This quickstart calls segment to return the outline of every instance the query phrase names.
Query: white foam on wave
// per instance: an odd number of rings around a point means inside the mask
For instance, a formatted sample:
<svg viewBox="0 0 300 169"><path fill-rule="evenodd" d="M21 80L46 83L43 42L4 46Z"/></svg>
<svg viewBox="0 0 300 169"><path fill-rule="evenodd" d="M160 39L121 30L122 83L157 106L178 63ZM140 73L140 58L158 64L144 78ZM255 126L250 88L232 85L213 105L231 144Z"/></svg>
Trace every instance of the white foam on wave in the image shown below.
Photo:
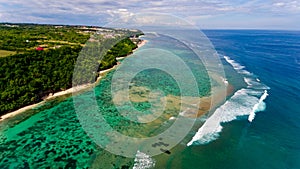
<svg viewBox="0 0 300 169"><path fill-rule="evenodd" d="M262 111L262 109L265 109L265 103L263 102L267 97L268 95L267 90L271 89L270 88L261 82L260 79L254 77L254 75L249 72L245 70L237 69L234 67L243 67L241 66L237 66L235 65L240 65L229 57L228 56L224 56L225 60L229 63L240 73L245 75L244 80L247 85L249 85L246 87L253 89L254 92L258 90L265 90L258 103L253 107L252 111L249 116L248 119L249 122L252 122L255 117L255 113L259 111Z"/></svg>
<svg viewBox="0 0 300 169"><path fill-rule="evenodd" d="M244 77L244 79L245 83L249 86L252 86L251 79L246 77Z"/></svg>
<svg viewBox="0 0 300 169"><path fill-rule="evenodd" d="M148 155L142 152L141 152L138 150L136 154L136 156L134 160L134 164L133 169L144 169L153 168L155 165L155 160L153 159Z"/></svg>
<svg viewBox="0 0 300 169"><path fill-rule="evenodd" d="M253 111L253 107L255 107L260 100L255 96L257 93L251 91L253 90L247 89L242 89L238 91L235 94L215 111L213 115L209 117L206 121L194 136L192 140L187 144L189 146L193 144L205 144L217 139L219 135L219 134L222 130L222 123L230 122L231 121L237 119L237 117L242 116L249 115Z"/></svg>
<svg viewBox="0 0 300 169"><path fill-rule="evenodd" d="M260 83L255 79L251 77L244 77L244 80L248 86L249 87L251 87L257 89L262 89L260 88L264 87L264 85Z"/></svg>
<svg viewBox="0 0 300 169"><path fill-rule="evenodd" d="M252 77L248 76L249 77L244 77L244 80L245 82L248 86L248 88L251 88L255 90L269 90L270 88L262 83L261 83L259 79L258 80Z"/></svg>
<svg viewBox="0 0 300 169"><path fill-rule="evenodd" d="M248 118L248 121L251 122L254 120L256 113L257 112L265 110L266 106L264 102L263 101L267 98L268 94L266 89L264 92L264 93L259 100L260 101L256 104L254 106Z"/></svg>
<svg viewBox="0 0 300 169"><path fill-rule="evenodd" d="M248 75L253 75L253 74L246 70L244 70L245 66L243 66L238 63L229 57L228 56L224 56L224 58L237 72L241 74Z"/></svg>
<svg viewBox="0 0 300 169"><path fill-rule="evenodd" d="M254 74L246 70L245 71L245 66L243 66L238 63L229 57L228 56L224 56L224 58L238 73L243 75L245 76L244 79L245 83L249 86L247 87L250 88L266 90L270 89L269 87L261 83L260 84L260 79L256 78Z"/></svg>
<svg viewBox="0 0 300 169"><path fill-rule="evenodd" d="M251 73L244 69L245 67L236 62L228 57L229 56L224 56L225 60L232 65L235 70L239 73L245 75L244 81L248 84L247 89L242 89L237 91L236 93L214 112L214 114L209 117L187 145L188 146L195 144L206 144L218 138L219 134L222 130L222 123L230 122L236 119L240 116L248 116L248 121L252 122L255 116L255 112L264 111L267 105L264 102L268 95L267 91L269 87L261 83L259 79L257 78Z"/></svg>

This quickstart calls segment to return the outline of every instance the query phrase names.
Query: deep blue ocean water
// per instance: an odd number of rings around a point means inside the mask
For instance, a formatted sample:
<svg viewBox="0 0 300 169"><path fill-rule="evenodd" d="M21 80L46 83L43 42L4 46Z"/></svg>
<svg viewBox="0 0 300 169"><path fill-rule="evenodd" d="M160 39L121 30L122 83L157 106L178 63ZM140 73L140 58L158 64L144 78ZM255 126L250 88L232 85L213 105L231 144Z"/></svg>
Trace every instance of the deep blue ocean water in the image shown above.
<svg viewBox="0 0 300 169"><path fill-rule="evenodd" d="M184 153L186 154L182 168L231 168L284 169L296 169L300 168L300 68L300 32L292 31L274 31L252 30L206 30L205 33L213 43L221 58L224 56L228 57L234 63L236 67L240 67L252 76L252 81L256 78L256 82L268 86L267 91L269 95L264 101L264 106L261 112L257 112L255 118L251 123L247 121L247 117L237 117L238 120L231 121L227 123L222 123L223 131L217 135L217 139L211 138L211 142L205 144L193 145L186 149ZM231 109L232 113L243 110L240 109Z"/></svg>
<svg viewBox="0 0 300 169"><path fill-rule="evenodd" d="M300 169L300 56L300 32L292 31L234 30L207 30L204 31L215 47L224 65L227 80L234 86L234 92L230 98L207 119L203 126L205 134L193 130L187 137L192 137L200 133L200 137L192 142L190 146L186 146L185 140L172 150L170 155L164 154L152 158L157 162L156 168L197 169ZM57 103L48 103L53 105L46 109L40 110L31 117L8 128L5 123L0 123L0 151L0 168L43 168L47 166L53 168L65 167L82 168L86 167L103 168L124 168L133 165L135 159L127 159L115 156L105 152L90 139L82 129L79 123L75 112L72 97ZM96 91L102 91L109 81L109 75L103 79L102 85L96 86ZM83 99L90 99L88 92L78 96ZM219 130L208 128L214 125L223 129ZM249 120L249 116L252 112L256 115ZM110 116L113 124L114 120L114 116ZM162 46L161 41L157 46ZM147 45L151 47L151 41Z"/></svg>

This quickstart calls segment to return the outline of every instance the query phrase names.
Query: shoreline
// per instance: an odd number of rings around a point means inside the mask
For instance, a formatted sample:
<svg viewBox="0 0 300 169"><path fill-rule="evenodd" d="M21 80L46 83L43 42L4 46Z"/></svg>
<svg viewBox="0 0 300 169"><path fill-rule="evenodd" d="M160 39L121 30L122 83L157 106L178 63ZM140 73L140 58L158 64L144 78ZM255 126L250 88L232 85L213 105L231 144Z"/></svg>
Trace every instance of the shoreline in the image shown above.
<svg viewBox="0 0 300 169"><path fill-rule="evenodd" d="M85 84L73 87L70 88L63 91L60 91L49 95L44 97L43 101L30 105L26 106L12 112L0 116L0 122L1 122L9 118L13 117L17 115L25 112L29 110L37 107L52 99L69 94L79 92L94 86L101 80L103 76L102 75L114 69L118 66L118 65L119 64L115 65L111 68L103 70L97 73L100 75L94 83ZM138 44L137 45L138 47L132 51L132 53L124 57L115 59L120 60L130 56L131 55L138 49L146 44L148 42L145 40L140 40L142 41Z"/></svg>
<svg viewBox="0 0 300 169"><path fill-rule="evenodd" d="M145 45L148 41L146 40L141 40L141 42L137 44L137 48L136 48L132 51L133 52L127 55L128 56L121 57L117 57L116 59L117 61L122 60L131 55L137 50L141 47Z"/></svg>

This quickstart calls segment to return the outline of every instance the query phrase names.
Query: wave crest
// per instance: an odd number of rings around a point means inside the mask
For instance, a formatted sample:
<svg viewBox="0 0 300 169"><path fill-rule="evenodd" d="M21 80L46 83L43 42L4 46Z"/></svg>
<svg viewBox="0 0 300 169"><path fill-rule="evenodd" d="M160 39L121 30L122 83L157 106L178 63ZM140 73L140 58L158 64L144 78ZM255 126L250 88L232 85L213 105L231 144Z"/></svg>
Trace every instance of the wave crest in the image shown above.
<svg viewBox="0 0 300 169"><path fill-rule="evenodd" d="M254 120L256 114L255 113L260 111L264 111L266 107L266 105L263 101L267 98L268 94L266 89L264 92L264 93L259 100L260 101L256 104L254 106L248 118L248 121L251 122Z"/></svg>
<svg viewBox="0 0 300 169"><path fill-rule="evenodd" d="M266 110L266 105L263 101L267 98L268 94L267 90L271 88L260 82L260 81L255 75L244 69L245 67L241 65L227 56L224 56L224 58L228 63L232 65L235 70L239 73L245 76L244 81L248 84L247 89L241 89L234 93L234 95L230 98L214 112L214 114L209 117L194 136L191 141L186 145L189 146L195 144L206 144L218 138L219 134L222 130L222 123L230 122L236 119L240 116L248 116L248 121L251 122L253 121L257 112Z"/></svg>

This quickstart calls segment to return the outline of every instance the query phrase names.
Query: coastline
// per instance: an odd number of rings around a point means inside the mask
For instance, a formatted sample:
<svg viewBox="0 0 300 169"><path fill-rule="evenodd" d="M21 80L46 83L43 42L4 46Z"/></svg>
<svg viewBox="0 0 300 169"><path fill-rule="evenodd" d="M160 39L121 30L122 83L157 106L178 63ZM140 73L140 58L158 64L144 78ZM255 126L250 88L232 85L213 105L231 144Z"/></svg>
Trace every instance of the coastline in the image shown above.
<svg viewBox="0 0 300 169"><path fill-rule="evenodd" d="M95 82L94 83L86 84L81 85L70 88L63 91L56 92L56 93L45 96L45 98L41 102L26 106L19 109L15 111L0 116L0 122L1 122L9 118L13 117L17 115L25 112L29 110L37 107L52 99L69 94L70 94L82 91L91 87L92 87L100 81L103 76L102 75L116 68L119 65L114 65L113 67L99 72L99 76ZM147 43L147 41L141 39L141 42L137 44L137 48L133 50L134 51L130 54L124 57L118 58L115 59L120 60L130 56L131 55L138 49L143 46Z"/></svg>
<svg viewBox="0 0 300 169"><path fill-rule="evenodd" d="M119 64L115 65L111 68L98 72L99 76L95 82L72 87L63 91L61 91L45 96L41 102L26 106L15 111L6 114L1 116L0 118L0 122L17 115L25 112L31 109L33 109L53 99L73 93L73 94L81 92L85 90L94 87L101 80L104 75L112 70L116 69L116 67L121 63L117 63ZM189 112L183 113L183 115L191 117L199 117L207 113L208 111L213 110L228 96L232 94L233 90L233 86L232 85L227 83L227 90L226 94L222 92L223 91L217 88L214 89L215 93L212 93L212 95L205 97L200 98L201 100L201 106L200 104L201 109L198 110L196 114L194 113L190 114ZM125 57L130 57L133 53L148 42L147 40L141 40L141 41L138 45L137 43L138 48L134 49L132 53L127 55L128 56L116 58L118 60L117 61L127 58ZM212 79L213 78L220 84L224 84L224 81L220 77L216 75L212 75Z"/></svg>
<svg viewBox="0 0 300 169"><path fill-rule="evenodd" d="M148 41L146 40L141 40L141 42L137 44L137 48L132 51L133 52L127 55L128 56L121 57L117 57L116 60L118 61L123 59L131 55L132 54L141 47L145 45Z"/></svg>

